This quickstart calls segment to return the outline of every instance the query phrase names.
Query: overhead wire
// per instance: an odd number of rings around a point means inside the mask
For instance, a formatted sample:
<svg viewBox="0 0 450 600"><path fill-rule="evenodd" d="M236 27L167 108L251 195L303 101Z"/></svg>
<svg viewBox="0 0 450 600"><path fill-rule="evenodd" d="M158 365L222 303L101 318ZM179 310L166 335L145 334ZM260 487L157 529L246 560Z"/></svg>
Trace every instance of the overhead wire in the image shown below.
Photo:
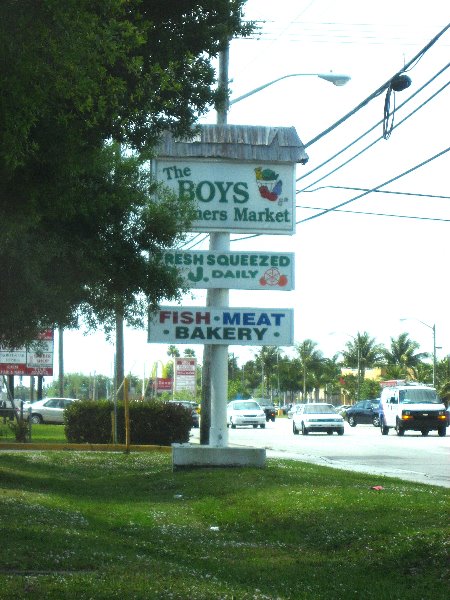
<svg viewBox="0 0 450 600"><path fill-rule="evenodd" d="M365 196L372 192L377 190L419 169L447 153L450 149L450 146L445 149L415 166L392 178L348 200L329 208L323 210L319 213L298 221L297 224L306 222L317 218L344 206Z"/></svg>
<svg viewBox="0 0 450 600"><path fill-rule="evenodd" d="M382 213L367 211L356 211L341 209L333 209L333 212L338 212L369 216L375 216L390 217L406 219L422 220L429 221L446 222L450 222L450 218L446 219L437 217L426 217L411 215L405 215L386 213ZM301 208L311 210L323 210L323 207L317 207L297 205L296 208Z"/></svg>
<svg viewBox="0 0 450 600"><path fill-rule="evenodd" d="M335 154L300 177L296 179L297 182L306 178L336 158L358 142L374 130L383 123L383 118L373 126L349 144L340 150ZM446 70L450 67L450 62L442 68L436 74L412 94L399 106L397 110L402 108L410 101L414 98ZM448 83L436 92L435 96L448 86L450 84Z"/></svg>
<svg viewBox="0 0 450 600"><path fill-rule="evenodd" d="M357 153L331 171L321 177L302 189L296 191L296 194L306 191L312 186L322 181L342 168L360 156L384 138L380 136ZM415 114L429 102L450 85L450 81L449 81L410 113L397 123L393 128L397 128ZM364 134L354 142L359 141L366 134ZM353 145L353 143L346 147L346 150ZM339 153L334 156L337 156L341 153ZM373 130L373 127L369 132Z"/></svg>
<svg viewBox="0 0 450 600"><path fill-rule="evenodd" d="M365 106L372 100L377 97L388 88L393 78L402 74L403 73L429 50L450 27L450 22L431 40L427 43L425 47L410 60L401 70L396 73L386 82L353 109L329 127L304 145L305 149L312 145L339 126Z"/></svg>

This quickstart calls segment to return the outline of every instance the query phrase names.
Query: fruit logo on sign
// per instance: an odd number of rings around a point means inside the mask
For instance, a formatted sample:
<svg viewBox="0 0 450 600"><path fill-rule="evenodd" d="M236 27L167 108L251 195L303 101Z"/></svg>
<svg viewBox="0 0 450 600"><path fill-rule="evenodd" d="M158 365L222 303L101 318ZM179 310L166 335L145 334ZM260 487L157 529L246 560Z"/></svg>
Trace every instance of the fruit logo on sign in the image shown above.
<svg viewBox="0 0 450 600"><path fill-rule="evenodd" d="M277 173L273 169L258 167L254 169L255 173L256 181L259 191L261 197L270 201L274 202L278 200L282 192L282 182Z"/></svg>
<svg viewBox="0 0 450 600"><path fill-rule="evenodd" d="M278 286L283 287L287 284L288 280L286 275L281 274L277 268L271 268L266 270L264 274L259 281L262 286Z"/></svg>

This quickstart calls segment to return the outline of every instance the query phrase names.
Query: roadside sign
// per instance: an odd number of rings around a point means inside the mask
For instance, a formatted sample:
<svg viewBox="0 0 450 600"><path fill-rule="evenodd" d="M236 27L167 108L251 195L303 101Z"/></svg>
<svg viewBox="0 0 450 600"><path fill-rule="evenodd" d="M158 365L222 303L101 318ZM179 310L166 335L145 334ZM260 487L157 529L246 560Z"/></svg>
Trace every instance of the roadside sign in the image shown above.
<svg viewBox="0 0 450 600"><path fill-rule="evenodd" d="M246 232L266 234L280 234L291 235L295 233L295 164L291 163L242 162L235 161L190 159L154 160L155 178L173 191L180 201L193 200L196 204L196 217L192 224L191 230L203 232L230 232L241 233Z"/></svg>
<svg viewBox="0 0 450 600"><path fill-rule="evenodd" d="M0 375L19 375L31 376L38 375L53 376L53 330L48 330L43 332L37 340L29 346L25 346L17 348L0 347Z"/></svg>
<svg viewBox="0 0 450 600"><path fill-rule="evenodd" d="M286 346L293 345L293 309L276 308L272 309L239 308L229 307L211 309L203 307L181 307L165 306L149 317L148 343L185 344L245 345L257 346L268 345Z"/></svg>
<svg viewBox="0 0 450 600"><path fill-rule="evenodd" d="M175 392L182 391L190 391L195 397L196 391L196 365L197 361L196 358L188 357L175 357L174 373L175 377L174 383L175 387Z"/></svg>
<svg viewBox="0 0 450 600"><path fill-rule="evenodd" d="M294 289L294 253L244 252L181 251L171 250L164 253L163 260L166 265L178 267L189 288L212 288L259 290L274 290L289 291Z"/></svg>

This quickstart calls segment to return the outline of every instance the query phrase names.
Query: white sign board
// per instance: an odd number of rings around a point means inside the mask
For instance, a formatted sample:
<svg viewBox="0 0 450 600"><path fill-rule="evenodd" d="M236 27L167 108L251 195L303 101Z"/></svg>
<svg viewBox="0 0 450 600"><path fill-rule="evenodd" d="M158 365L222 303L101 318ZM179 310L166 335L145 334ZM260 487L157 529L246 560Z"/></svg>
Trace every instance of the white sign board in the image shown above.
<svg viewBox="0 0 450 600"><path fill-rule="evenodd" d="M189 199L196 203L196 217L192 224L192 230L204 232L220 232L241 233L246 232L268 234L285 234L292 235L295 231L295 164L262 163L193 159L189 160L173 159L159 159L154 162L155 175L156 179L172 190L181 201Z"/></svg>
<svg viewBox="0 0 450 600"><path fill-rule="evenodd" d="M175 391L187 391L192 392L195 396L196 392L196 359L191 357L175 357L175 364L174 372L175 376Z"/></svg>
<svg viewBox="0 0 450 600"><path fill-rule="evenodd" d="M164 253L163 260L166 265L178 268L190 288L200 288L205 289L214 288L257 290L274 290L289 291L294 289L294 253L244 252L181 251L173 250Z"/></svg>
<svg viewBox="0 0 450 600"><path fill-rule="evenodd" d="M264 309L227 307L221 308L187 307L186 308L167 306L162 308L154 314L149 315L148 343L186 344L246 345L257 346L267 345L286 346L293 345L293 309Z"/></svg>

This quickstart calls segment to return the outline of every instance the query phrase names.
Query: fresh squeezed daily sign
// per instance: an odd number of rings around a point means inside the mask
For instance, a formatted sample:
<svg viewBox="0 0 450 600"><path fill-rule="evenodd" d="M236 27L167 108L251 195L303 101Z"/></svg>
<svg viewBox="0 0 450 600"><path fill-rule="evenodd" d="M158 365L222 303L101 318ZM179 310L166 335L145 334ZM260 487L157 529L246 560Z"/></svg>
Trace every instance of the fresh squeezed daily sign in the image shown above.
<svg viewBox="0 0 450 600"><path fill-rule="evenodd" d="M294 289L294 253L236 252L187 251L171 250L164 253L163 260L166 265L178 268L190 288L200 288L205 289L214 288L257 290L274 290L289 291Z"/></svg>
<svg viewBox="0 0 450 600"><path fill-rule="evenodd" d="M263 309L227 307L212 309L201 307L190 307L186 308L167 306L149 316L148 343L185 344L247 345L257 346L264 345L276 345L286 346L293 345L293 309Z"/></svg>
<svg viewBox="0 0 450 600"><path fill-rule="evenodd" d="M154 163L156 179L172 190L180 201L191 200L196 204L196 215L191 227L193 231L239 233L246 232L268 234L285 234L292 235L295 231L295 164L256 163L232 161L219 161L167 159L157 159Z"/></svg>

